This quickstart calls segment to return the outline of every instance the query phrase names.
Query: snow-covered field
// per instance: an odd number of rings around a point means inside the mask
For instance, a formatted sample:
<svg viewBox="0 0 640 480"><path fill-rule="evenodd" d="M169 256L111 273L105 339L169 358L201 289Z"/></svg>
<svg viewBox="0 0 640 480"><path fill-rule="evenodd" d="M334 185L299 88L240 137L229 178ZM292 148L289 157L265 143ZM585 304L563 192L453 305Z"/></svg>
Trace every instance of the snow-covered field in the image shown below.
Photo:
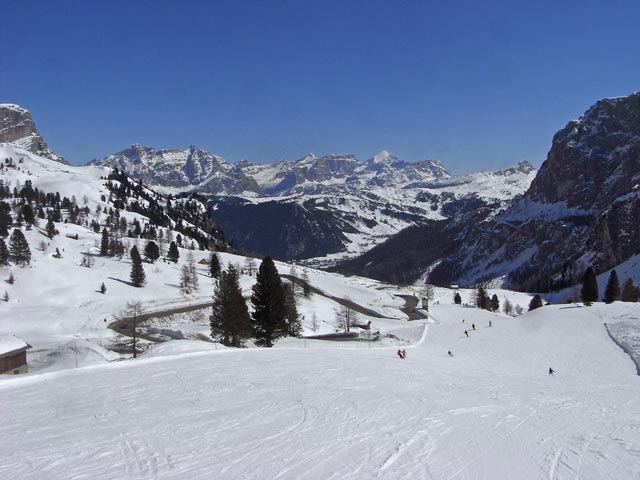
<svg viewBox="0 0 640 480"><path fill-rule="evenodd" d="M3 406L2 438L9 439L0 450L0 477L28 479L214 478L297 479L359 478L504 479L635 479L640 477L640 379L630 358L609 339L603 321L640 311L639 305L617 304L603 307L547 306L515 319L444 303L434 306L422 338L408 350L406 360L397 359L394 348L328 348L231 349L194 353L179 340L162 345L154 357L0 381L0 402ZM546 375L550 365L557 371L555 376ZM423 322L410 322L409 329L421 326Z"/></svg>

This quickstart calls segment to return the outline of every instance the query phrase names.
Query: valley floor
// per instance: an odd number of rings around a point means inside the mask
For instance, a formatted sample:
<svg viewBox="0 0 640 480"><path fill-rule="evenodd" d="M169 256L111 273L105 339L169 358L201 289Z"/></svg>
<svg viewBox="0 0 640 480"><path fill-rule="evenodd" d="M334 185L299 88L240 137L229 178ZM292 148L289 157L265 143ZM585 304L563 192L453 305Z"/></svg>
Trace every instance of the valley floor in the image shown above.
<svg viewBox="0 0 640 480"><path fill-rule="evenodd" d="M4 406L0 437L6 439L0 452L0 477L27 479L213 479L343 479L347 478L428 479L640 479L640 380L630 359L607 335L600 307L548 306L514 319L452 305L434 305L421 340L407 350L407 359L398 359L393 348L297 348L225 350L154 357L0 381L0 405ZM638 305L618 304L607 307L607 317L640 317ZM546 374L550 365L558 372L553 377ZM423 324L419 321L408 324L413 330Z"/></svg>

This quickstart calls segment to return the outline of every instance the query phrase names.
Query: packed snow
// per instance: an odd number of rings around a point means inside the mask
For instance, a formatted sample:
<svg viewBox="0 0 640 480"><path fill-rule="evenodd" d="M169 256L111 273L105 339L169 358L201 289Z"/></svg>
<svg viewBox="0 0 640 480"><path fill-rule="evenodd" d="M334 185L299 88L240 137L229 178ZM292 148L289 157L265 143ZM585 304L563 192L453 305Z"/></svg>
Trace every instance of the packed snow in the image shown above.
<svg viewBox="0 0 640 480"><path fill-rule="evenodd" d="M640 382L630 358L608 337L601 314L602 307L546 306L515 319L444 302L444 296L427 322L412 322L406 325L422 332L403 361L396 356L395 348L359 348L328 346L324 348L232 349L208 351L177 341L158 346L158 352L137 360L0 381L0 400L7 420L0 425L0 435L11 439L0 452L0 474L4 478L158 478L266 478L299 479L336 478L635 479L640 475ZM638 305L622 305L623 311L640 313ZM617 304L607 307L607 315L618 312ZM549 366L557 373L548 376Z"/></svg>

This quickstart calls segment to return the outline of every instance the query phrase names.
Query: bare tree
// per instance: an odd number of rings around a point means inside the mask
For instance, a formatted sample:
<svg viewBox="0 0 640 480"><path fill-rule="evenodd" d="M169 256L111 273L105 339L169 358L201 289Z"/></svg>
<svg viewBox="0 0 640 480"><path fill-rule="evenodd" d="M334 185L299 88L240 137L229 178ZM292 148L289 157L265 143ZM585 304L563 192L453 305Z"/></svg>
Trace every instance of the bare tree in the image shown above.
<svg viewBox="0 0 640 480"><path fill-rule="evenodd" d="M81 262L81 266L86 266L84 267L91 268L94 264L95 262L93 257L90 252L90 251L87 250L86 252L82 252L83 257Z"/></svg>
<svg viewBox="0 0 640 480"><path fill-rule="evenodd" d="M503 305L503 312L507 315L511 315L513 312L513 306L507 297L504 302Z"/></svg>
<svg viewBox="0 0 640 480"><path fill-rule="evenodd" d="M349 305L350 300L348 297L344 297L345 303L341 305L340 309L337 313L337 326L342 329L346 333L350 332L350 327L358 320L358 316L356 311Z"/></svg>
<svg viewBox="0 0 640 480"><path fill-rule="evenodd" d="M256 269L256 264L255 260L251 257L246 257L245 262L245 269L247 273L249 276L253 276L253 274Z"/></svg>
<svg viewBox="0 0 640 480"><path fill-rule="evenodd" d="M123 326L123 328L130 326L132 339L131 344L132 357L137 358L138 351L137 346L138 341L137 328L140 321L140 317L144 312L141 302L137 301L133 302L128 302L124 310L120 313L114 316L115 320L124 323L129 321L128 325Z"/></svg>

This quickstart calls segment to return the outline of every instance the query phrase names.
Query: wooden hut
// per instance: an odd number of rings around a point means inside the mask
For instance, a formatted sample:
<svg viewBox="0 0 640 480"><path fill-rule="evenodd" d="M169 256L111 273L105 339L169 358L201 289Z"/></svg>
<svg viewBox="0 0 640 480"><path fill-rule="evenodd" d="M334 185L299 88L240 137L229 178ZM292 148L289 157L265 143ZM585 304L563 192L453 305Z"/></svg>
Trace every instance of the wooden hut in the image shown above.
<svg viewBox="0 0 640 480"><path fill-rule="evenodd" d="M26 350L32 347L23 340L13 335L7 334L2 334L0 337L0 374L12 374L27 373L27 365Z"/></svg>

